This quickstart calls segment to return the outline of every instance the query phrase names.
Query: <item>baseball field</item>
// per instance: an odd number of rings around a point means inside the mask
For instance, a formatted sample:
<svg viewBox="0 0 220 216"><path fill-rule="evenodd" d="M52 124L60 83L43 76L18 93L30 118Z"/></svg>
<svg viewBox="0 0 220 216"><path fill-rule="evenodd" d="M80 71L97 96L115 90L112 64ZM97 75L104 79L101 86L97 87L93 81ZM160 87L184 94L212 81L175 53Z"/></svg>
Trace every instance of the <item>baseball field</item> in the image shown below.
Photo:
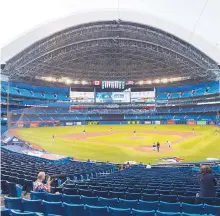
<svg viewBox="0 0 220 216"><path fill-rule="evenodd" d="M147 163L155 163L159 158L176 156L185 159L185 161L196 161L203 160L207 158L220 158L220 134L215 135L216 127L210 126L173 125L87 125L85 126L48 127L30 128L19 128L14 130L14 131L18 137L29 142L35 147L54 153L70 156L72 156L77 159L84 160L89 159L99 161L105 161L118 162L133 161ZM160 152L153 151L152 145L158 141L160 144ZM167 141L171 142L171 147L168 146ZM55 138L53 139L53 134Z"/></svg>

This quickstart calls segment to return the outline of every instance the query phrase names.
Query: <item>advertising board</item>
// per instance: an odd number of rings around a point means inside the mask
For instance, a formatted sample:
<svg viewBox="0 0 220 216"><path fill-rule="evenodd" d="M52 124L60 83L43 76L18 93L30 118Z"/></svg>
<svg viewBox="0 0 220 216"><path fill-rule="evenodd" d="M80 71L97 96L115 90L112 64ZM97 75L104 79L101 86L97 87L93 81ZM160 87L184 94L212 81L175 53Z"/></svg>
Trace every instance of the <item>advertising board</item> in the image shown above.
<svg viewBox="0 0 220 216"><path fill-rule="evenodd" d="M155 91L145 91L141 92L131 92L131 102L140 102L144 103L149 102L147 103L154 102L155 102Z"/></svg>
<svg viewBox="0 0 220 216"><path fill-rule="evenodd" d="M154 124L160 125L161 123L161 121L154 121Z"/></svg>
<svg viewBox="0 0 220 216"><path fill-rule="evenodd" d="M130 92L98 92L96 95L96 102L99 103L129 103L130 101Z"/></svg>
<svg viewBox="0 0 220 216"><path fill-rule="evenodd" d="M200 120L202 121L197 121L197 125L207 125L207 121L204 121Z"/></svg>
<svg viewBox="0 0 220 216"><path fill-rule="evenodd" d="M188 120L187 123L189 125L196 125L196 121L192 120Z"/></svg>
<svg viewBox="0 0 220 216"><path fill-rule="evenodd" d="M144 121L144 124L152 124L152 122L150 121Z"/></svg>
<svg viewBox="0 0 220 216"><path fill-rule="evenodd" d="M175 121L173 120L168 120L167 123L170 124L175 124Z"/></svg>

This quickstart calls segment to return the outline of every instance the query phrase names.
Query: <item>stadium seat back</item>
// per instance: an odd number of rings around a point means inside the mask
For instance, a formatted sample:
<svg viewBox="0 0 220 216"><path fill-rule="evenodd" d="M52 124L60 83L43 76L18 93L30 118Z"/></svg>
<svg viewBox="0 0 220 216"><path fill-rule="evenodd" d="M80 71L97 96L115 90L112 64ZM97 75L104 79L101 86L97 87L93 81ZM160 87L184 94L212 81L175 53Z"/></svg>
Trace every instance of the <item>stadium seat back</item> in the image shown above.
<svg viewBox="0 0 220 216"><path fill-rule="evenodd" d="M41 200L32 200L24 199L22 200L23 206L23 210L29 212L27 211L32 212L38 212L43 213L43 208Z"/></svg>
<svg viewBox="0 0 220 216"><path fill-rule="evenodd" d="M49 214L63 215L64 213L64 208L63 210L62 202L48 202L43 200L42 202L43 204L44 214L48 215Z"/></svg>
<svg viewBox="0 0 220 216"><path fill-rule="evenodd" d="M87 216L87 212L86 212L83 204L78 205L72 204L68 204L64 202L63 204L64 206L64 212L65 214L63 215L68 216Z"/></svg>
<svg viewBox="0 0 220 216"><path fill-rule="evenodd" d="M4 197L4 199L5 207L9 209L13 209L22 211L23 210L23 206L22 199L20 198Z"/></svg>

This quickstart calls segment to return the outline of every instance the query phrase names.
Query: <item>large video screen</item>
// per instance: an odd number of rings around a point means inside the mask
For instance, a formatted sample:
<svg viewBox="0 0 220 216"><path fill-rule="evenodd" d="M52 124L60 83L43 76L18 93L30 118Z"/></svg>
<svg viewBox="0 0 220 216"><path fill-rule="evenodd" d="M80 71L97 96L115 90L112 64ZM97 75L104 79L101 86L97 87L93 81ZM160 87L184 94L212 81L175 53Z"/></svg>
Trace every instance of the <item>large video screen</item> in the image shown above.
<svg viewBox="0 0 220 216"><path fill-rule="evenodd" d="M99 92L97 93L96 94L96 102L99 103L129 103L130 101L130 92Z"/></svg>
<svg viewBox="0 0 220 216"><path fill-rule="evenodd" d="M151 103L155 102L155 91L144 91L142 92L131 92L131 102L136 103L136 102L147 103Z"/></svg>
<svg viewBox="0 0 220 216"><path fill-rule="evenodd" d="M70 97L73 103L74 102L78 102L81 103L79 102L86 103L94 103L94 92L84 92L70 91Z"/></svg>

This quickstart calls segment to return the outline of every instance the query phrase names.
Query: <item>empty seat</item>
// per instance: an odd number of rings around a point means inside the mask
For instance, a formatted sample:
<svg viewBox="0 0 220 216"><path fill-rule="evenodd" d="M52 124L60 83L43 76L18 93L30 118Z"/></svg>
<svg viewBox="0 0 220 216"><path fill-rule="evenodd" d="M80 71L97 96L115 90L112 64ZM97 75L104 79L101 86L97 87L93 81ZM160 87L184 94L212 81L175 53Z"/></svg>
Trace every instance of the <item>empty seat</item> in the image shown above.
<svg viewBox="0 0 220 216"><path fill-rule="evenodd" d="M63 202L70 204L81 204L82 202L80 195L69 195L63 194Z"/></svg>
<svg viewBox="0 0 220 216"><path fill-rule="evenodd" d="M109 197L112 198L124 198L125 196L124 192L119 192L109 191Z"/></svg>
<svg viewBox="0 0 220 216"><path fill-rule="evenodd" d="M157 211L156 215L159 216L182 216L182 214L178 212L177 213L173 213L169 212L170 213L166 212ZM192 214L192 216L193 216L193 215ZM195 216L195 215L194 214L194 216Z"/></svg>
<svg viewBox="0 0 220 216"><path fill-rule="evenodd" d="M76 188L64 188L63 191L64 194L71 195L78 195L79 193L78 194L78 189Z"/></svg>
<svg viewBox="0 0 220 216"><path fill-rule="evenodd" d="M94 196L102 197L106 197L106 199L109 195L109 192L107 191L101 191L93 190Z"/></svg>
<svg viewBox="0 0 220 216"><path fill-rule="evenodd" d="M46 200L50 202L62 202L62 194L58 194L46 193Z"/></svg>
<svg viewBox="0 0 220 216"><path fill-rule="evenodd" d="M44 192L37 192L31 191L31 192L30 196L32 200L44 200L46 195L46 193Z"/></svg>
<svg viewBox="0 0 220 216"><path fill-rule="evenodd" d="M22 211L23 210L23 206L22 199L20 198L4 197L4 199L5 207L9 209L13 209Z"/></svg>
<svg viewBox="0 0 220 216"><path fill-rule="evenodd" d="M137 199L138 200L142 198L142 194L140 193L126 193L125 195L126 199L132 200Z"/></svg>
<svg viewBox="0 0 220 216"><path fill-rule="evenodd" d="M178 196L179 203L180 202L192 204L195 204L195 197L193 196L194 197L188 196Z"/></svg>
<svg viewBox="0 0 220 216"><path fill-rule="evenodd" d="M35 213L33 212L29 212L23 213L25 212L20 212L13 210L11 210L10 213L11 216L35 216Z"/></svg>
<svg viewBox="0 0 220 216"><path fill-rule="evenodd" d="M10 214L10 213L9 209L1 208L1 212L0 215L3 216L9 216Z"/></svg>
<svg viewBox="0 0 220 216"><path fill-rule="evenodd" d="M132 209L132 216L155 216L155 211L148 211L142 210Z"/></svg>
<svg viewBox="0 0 220 216"><path fill-rule="evenodd" d="M181 207L182 212L192 214L202 214L203 212L203 206L204 205L200 204L195 205L197 204L192 204L182 203L182 209Z"/></svg>
<svg viewBox="0 0 220 216"><path fill-rule="evenodd" d="M68 204L64 202L64 204L63 202L65 216L87 216L87 214L85 210L84 205L80 204L82 205Z"/></svg>
<svg viewBox="0 0 220 216"><path fill-rule="evenodd" d="M86 205L85 207L87 216L103 216L108 215L108 212L107 207L99 206L92 206Z"/></svg>
<svg viewBox="0 0 220 216"><path fill-rule="evenodd" d="M23 204L23 210L27 212L38 212L43 213L43 207L41 201L42 200L32 200L24 199L22 200Z"/></svg>
<svg viewBox="0 0 220 216"><path fill-rule="evenodd" d="M110 207L108 206L116 208L119 206L119 202L117 198L104 198L100 197L99 200L99 205L102 206L107 206Z"/></svg>
<svg viewBox="0 0 220 216"><path fill-rule="evenodd" d="M79 189L79 193L80 195L89 196L91 197L95 195L94 194L92 190L89 190Z"/></svg>
<svg viewBox="0 0 220 216"><path fill-rule="evenodd" d="M180 212L180 203L172 203L164 202L160 202L159 205L159 211L163 212L167 212L171 213L176 212Z"/></svg>
<svg viewBox="0 0 220 216"><path fill-rule="evenodd" d="M204 204L204 212L205 214L220 215L220 206L215 206Z"/></svg>
<svg viewBox="0 0 220 216"><path fill-rule="evenodd" d="M95 206L99 205L98 202L99 204L98 197L91 197L81 196L82 203L85 204Z"/></svg>
<svg viewBox="0 0 220 216"><path fill-rule="evenodd" d="M62 215L64 214L64 210L62 204L62 202L48 202L43 200L42 202L43 204L44 214L48 215L49 214Z"/></svg>
<svg viewBox="0 0 220 216"><path fill-rule="evenodd" d="M141 200L140 199L139 204L137 208L140 210L153 211L151 210L156 211L158 208L158 203L160 202L156 201L145 201Z"/></svg>
<svg viewBox="0 0 220 216"><path fill-rule="evenodd" d="M130 216L131 212L131 210L130 209L126 209L116 208L109 207L109 215L112 216Z"/></svg>
<svg viewBox="0 0 220 216"><path fill-rule="evenodd" d="M171 202L177 202L177 195L162 195L161 193L160 197L160 201Z"/></svg>
<svg viewBox="0 0 220 216"><path fill-rule="evenodd" d="M138 200L131 200L119 199L119 208L135 208L136 209L138 205Z"/></svg>
<svg viewBox="0 0 220 216"><path fill-rule="evenodd" d="M143 194L142 199L146 201L158 201L159 199L159 194Z"/></svg>

